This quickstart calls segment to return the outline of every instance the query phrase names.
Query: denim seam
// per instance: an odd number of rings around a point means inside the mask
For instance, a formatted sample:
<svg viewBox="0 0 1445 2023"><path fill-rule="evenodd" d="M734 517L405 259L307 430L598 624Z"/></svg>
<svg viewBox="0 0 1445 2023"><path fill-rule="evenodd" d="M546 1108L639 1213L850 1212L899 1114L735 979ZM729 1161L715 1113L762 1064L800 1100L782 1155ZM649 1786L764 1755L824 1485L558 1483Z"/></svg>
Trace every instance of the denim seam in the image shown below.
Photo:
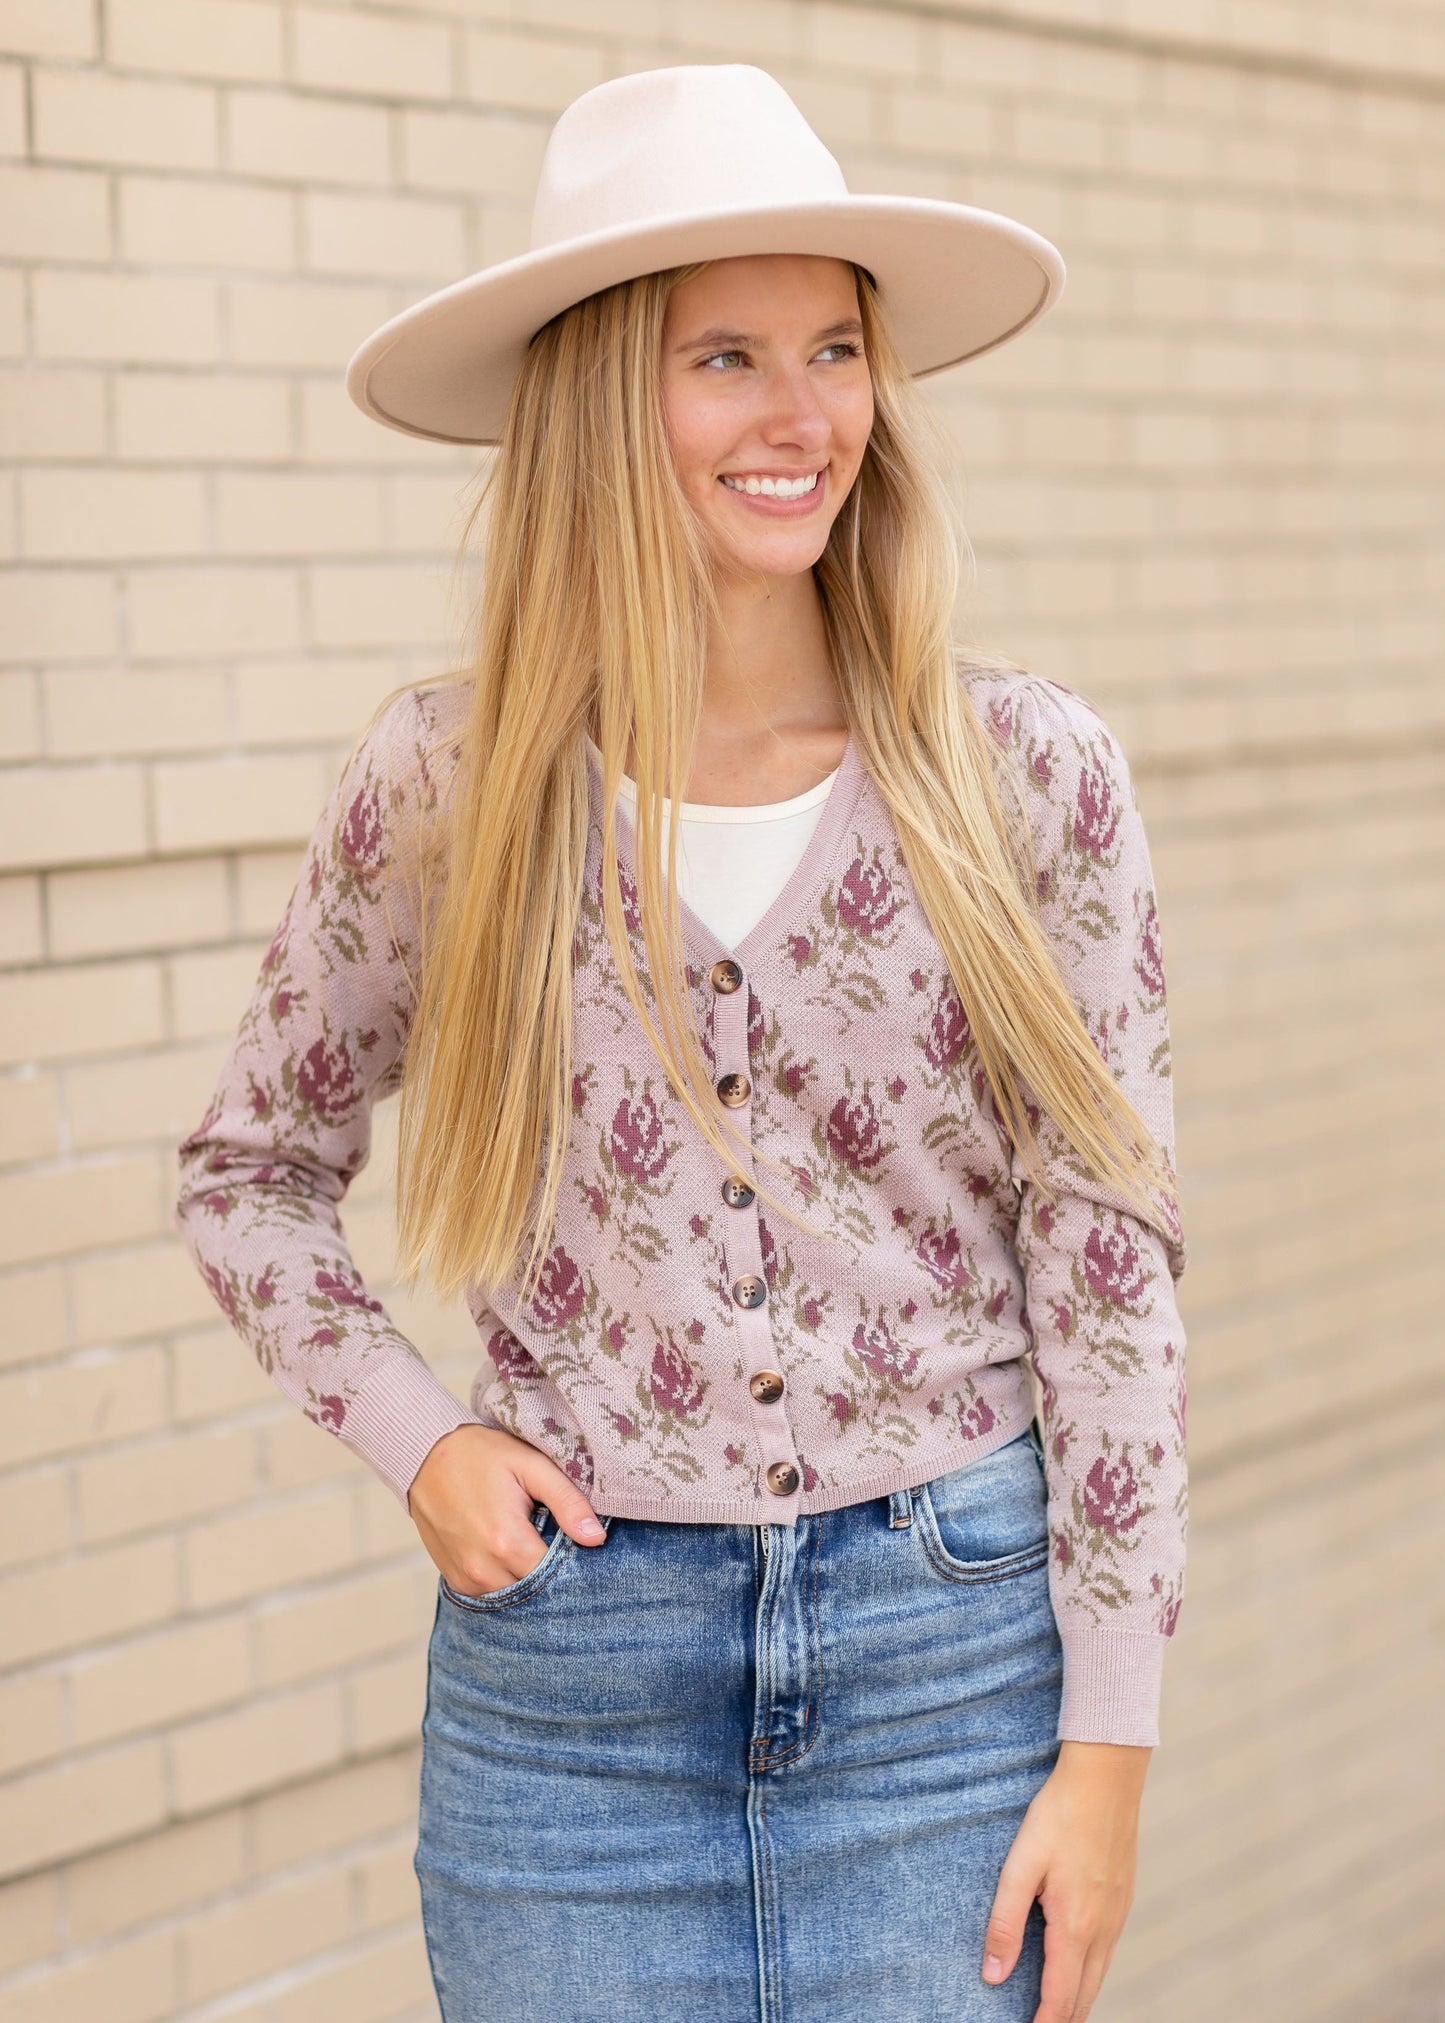
<svg viewBox="0 0 1445 2023"><path fill-rule="evenodd" d="M1047 1537L1030 1546L996 1561L965 1562L954 1559L943 1546L928 1486L924 1483L917 1492L925 1513L921 1529L925 1554L940 1576L960 1585L980 1585L993 1584L1013 1578L1047 1563L1049 1544Z"/></svg>
<svg viewBox="0 0 1445 2023"><path fill-rule="evenodd" d="M775 1880L771 1840L768 1832L766 1786L761 1784L758 1788L758 1834L762 1871L761 1877L762 1897L759 1913L762 1932L763 2023L781 2023L781 2005L776 1920L773 1914L775 1899Z"/></svg>
<svg viewBox="0 0 1445 2023"><path fill-rule="evenodd" d="M569 1557L567 1547L575 1543L560 1527L549 1553L554 1553L550 1563L540 1562L516 1583L479 1597L463 1596L450 1588L443 1576L439 1576L443 1595L466 1614L483 1614L497 1612L526 1601L544 1589ZM533 1581L533 1574L540 1574L539 1578Z"/></svg>
<svg viewBox="0 0 1445 2023"><path fill-rule="evenodd" d="M804 1732L806 1740L772 1755L765 1740L761 1754L755 1755L750 1751L749 1770L762 1775L800 1760L814 1747L821 1733L821 1708L822 1688L821 1641L818 1634L816 1604L821 1526L814 1524L808 1578L811 1584L807 1612L810 1677L810 1690L804 1713Z"/></svg>
<svg viewBox="0 0 1445 2023"><path fill-rule="evenodd" d="M929 1558L942 1576L959 1585L989 1585L1002 1583L1045 1565L1048 1557L1048 1542L1044 1541L1023 1556L999 1563L997 1570L986 1574L954 1570L966 1563L942 1560L930 1549Z"/></svg>

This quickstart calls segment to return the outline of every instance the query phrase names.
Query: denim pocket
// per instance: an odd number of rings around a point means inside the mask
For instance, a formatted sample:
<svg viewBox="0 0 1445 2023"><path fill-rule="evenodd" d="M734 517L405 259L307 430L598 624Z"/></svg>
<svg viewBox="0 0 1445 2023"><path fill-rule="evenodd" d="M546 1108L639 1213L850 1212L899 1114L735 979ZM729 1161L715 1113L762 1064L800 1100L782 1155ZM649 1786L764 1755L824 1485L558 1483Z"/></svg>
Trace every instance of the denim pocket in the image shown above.
<svg viewBox="0 0 1445 2023"><path fill-rule="evenodd" d="M539 1504L532 1519L534 1526L548 1543L542 1559L521 1577L498 1588L476 1596L466 1595L452 1588L439 1573L438 1578L442 1594L460 1609L473 1614L486 1613L525 1601L545 1587L575 1547L575 1542L558 1524L550 1510Z"/></svg>
<svg viewBox="0 0 1445 2023"><path fill-rule="evenodd" d="M1031 1427L987 1455L920 1486L916 1492L921 1540L931 1564L947 1579L962 1582L992 1583L1048 1568L1047 1491L1040 1448Z"/></svg>

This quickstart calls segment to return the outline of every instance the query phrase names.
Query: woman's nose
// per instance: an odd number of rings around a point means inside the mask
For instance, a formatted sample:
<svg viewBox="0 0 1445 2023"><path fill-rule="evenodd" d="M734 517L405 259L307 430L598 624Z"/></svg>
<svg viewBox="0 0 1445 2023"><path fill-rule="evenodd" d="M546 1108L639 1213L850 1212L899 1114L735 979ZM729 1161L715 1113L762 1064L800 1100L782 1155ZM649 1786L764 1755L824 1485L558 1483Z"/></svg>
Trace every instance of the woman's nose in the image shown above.
<svg viewBox="0 0 1445 2023"><path fill-rule="evenodd" d="M783 436L788 440L812 446L820 445L828 439L831 427L828 417L806 373L804 369L796 373L779 372L769 384L765 406L764 432L771 440Z"/></svg>

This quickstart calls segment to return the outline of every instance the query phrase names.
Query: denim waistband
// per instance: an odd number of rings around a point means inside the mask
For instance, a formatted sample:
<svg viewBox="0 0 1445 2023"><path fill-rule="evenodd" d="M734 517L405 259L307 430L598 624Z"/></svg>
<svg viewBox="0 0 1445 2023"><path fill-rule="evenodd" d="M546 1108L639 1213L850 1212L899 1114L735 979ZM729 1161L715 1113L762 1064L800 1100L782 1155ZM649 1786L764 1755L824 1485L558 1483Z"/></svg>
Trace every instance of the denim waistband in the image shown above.
<svg viewBox="0 0 1445 2023"><path fill-rule="evenodd" d="M890 1528L905 1529L914 1522L914 1511L918 1493L916 1488L901 1488L891 1492L888 1497ZM1015 1436L1016 1440L1028 1439L1041 1459L1044 1451L1037 1419L1033 1417L1022 1432ZM995 1448L992 1452L1003 1451ZM1014 1443L1006 1442L1006 1446Z"/></svg>

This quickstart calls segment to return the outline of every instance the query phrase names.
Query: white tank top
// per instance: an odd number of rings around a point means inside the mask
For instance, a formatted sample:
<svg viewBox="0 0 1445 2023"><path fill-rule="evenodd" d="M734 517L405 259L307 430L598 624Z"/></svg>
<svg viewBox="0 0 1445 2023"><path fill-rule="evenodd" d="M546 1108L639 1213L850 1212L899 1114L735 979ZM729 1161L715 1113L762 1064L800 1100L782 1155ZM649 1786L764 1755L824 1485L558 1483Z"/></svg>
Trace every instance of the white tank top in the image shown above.
<svg viewBox="0 0 1445 2023"><path fill-rule="evenodd" d="M727 948L734 948L767 911L802 858L839 770L802 794L777 803L740 806L681 802L678 859L679 896ZM631 816L635 814L636 783L624 774L618 790ZM662 813L665 836L672 804L664 799ZM600 765L601 753L589 736L588 743Z"/></svg>

